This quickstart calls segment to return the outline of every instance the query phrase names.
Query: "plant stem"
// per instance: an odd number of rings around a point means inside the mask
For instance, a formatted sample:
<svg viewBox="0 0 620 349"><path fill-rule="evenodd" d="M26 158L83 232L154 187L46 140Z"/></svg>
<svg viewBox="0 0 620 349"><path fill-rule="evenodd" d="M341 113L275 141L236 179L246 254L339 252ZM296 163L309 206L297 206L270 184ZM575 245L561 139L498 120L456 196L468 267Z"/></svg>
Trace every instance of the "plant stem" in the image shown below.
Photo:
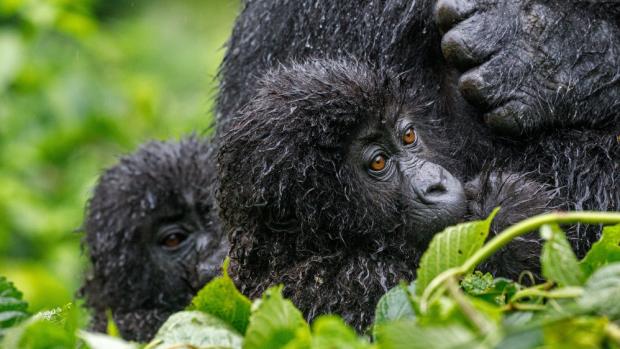
<svg viewBox="0 0 620 349"><path fill-rule="evenodd" d="M466 299L461 291L456 279L453 277L446 279L446 282L448 291L452 297L456 302L461 309L462 313L468 318L473 325L477 327L481 334L486 335L495 332L496 330L495 326L486 319L472 306L470 302Z"/></svg>
<svg viewBox="0 0 620 349"><path fill-rule="evenodd" d="M460 266L446 270L438 275L431 281L423 292L420 302L420 308L422 312L426 312L429 304L432 297L436 296L437 289L452 277L458 277L470 272L478 265L489 257L498 250L506 245L515 238L538 229L543 225L552 223L561 224L578 223L612 225L613 224L620 224L620 212L606 212L579 211L575 212L555 212L538 215L522 221L504 230L493 238L478 250Z"/></svg>
<svg viewBox="0 0 620 349"><path fill-rule="evenodd" d="M463 263L459 269L464 273L470 272L479 264L488 258L499 249L506 245L515 238L540 228L542 225L552 223L563 224L574 223L599 224L607 225L620 223L620 213L616 212L601 212L580 211L576 212L556 212L543 214L535 216L520 222L506 229L492 239Z"/></svg>
<svg viewBox="0 0 620 349"><path fill-rule="evenodd" d="M547 291L534 288L530 288L519 291L508 301L511 303L524 298L541 297L549 299L575 298L580 296L584 293L583 288L579 287L566 287L551 291Z"/></svg>

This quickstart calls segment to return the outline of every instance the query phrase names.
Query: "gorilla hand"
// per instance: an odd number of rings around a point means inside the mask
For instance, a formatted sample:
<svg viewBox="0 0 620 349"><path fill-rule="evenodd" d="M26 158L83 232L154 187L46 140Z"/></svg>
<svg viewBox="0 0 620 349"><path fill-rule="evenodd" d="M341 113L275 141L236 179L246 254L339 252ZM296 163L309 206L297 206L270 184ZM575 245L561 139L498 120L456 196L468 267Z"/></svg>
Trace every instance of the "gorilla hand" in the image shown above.
<svg viewBox="0 0 620 349"><path fill-rule="evenodd" d="M558 192L547 185L529 179L523 174L491 172L485 171L464 186L469 205L468 219L484 219L497 207L501 207L491 226L491 236L495 235L504 229L529 217L555 209L553 202ZM486 261L480 268L497 276L509 277L516 280L522 272L528 270L540 276L540 250L542 245L537 232L532 232L516 238Z"/></svg>
<svg viewBox="0 0 620 349"><path fill-rule="evenodd" d="M469 102L483 111L485 123L499 132L512 135L534 132L543 125L562 126L602 126L607 122L612 124L619 119L616 106L620 97L620 26L617 19L620 12L620 5L598 4L585 5L583 1L554 0L542 2L530 0L519 1L507 0L440 0L436 6L436 15L439 26L445 33L442 42L442 51L447 60L465 73L459 78L458 89Z"/></svg>

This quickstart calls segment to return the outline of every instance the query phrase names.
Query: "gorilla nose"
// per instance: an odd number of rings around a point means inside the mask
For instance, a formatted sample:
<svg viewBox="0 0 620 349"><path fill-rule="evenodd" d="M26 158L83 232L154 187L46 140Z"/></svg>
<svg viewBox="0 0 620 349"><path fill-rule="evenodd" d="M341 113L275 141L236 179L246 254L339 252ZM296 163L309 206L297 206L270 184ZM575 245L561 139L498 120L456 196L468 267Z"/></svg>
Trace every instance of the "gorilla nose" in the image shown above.
<svg viewBox="0 0 620 349"><path fill-rule="evenodd" d="M417 174L413 184L420 201L426 204L448 204L460 201L463 194L463 189L461 183L449 172L438 165L429 163L423 167Z"/></svg>

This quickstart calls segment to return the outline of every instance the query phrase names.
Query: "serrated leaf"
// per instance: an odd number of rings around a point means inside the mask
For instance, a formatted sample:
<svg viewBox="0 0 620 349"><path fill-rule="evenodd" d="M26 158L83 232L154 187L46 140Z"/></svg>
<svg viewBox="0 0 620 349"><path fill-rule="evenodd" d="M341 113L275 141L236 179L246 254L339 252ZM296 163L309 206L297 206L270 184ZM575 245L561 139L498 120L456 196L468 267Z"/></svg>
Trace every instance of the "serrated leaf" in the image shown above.
<svg viewBox="0 0 620 349"><path fill-rule="evenodd" d="M212 315L198 311L184 311L174 314L164 323L157 333L155 337L147 347L149 349L162 349L183 348L187 347L192 348L209 349L238 349L242 347L243 338L237 331L224 321Z"/></svg>
<svg viewBox="0 0 620 349"><path fill-rule="evenodd" d="M482 344L470 330L463 326L455 325L430 327L422 327L418 325L413 321L397 321L399 322L390 323L379 326L377 330L378 335L377 342L380 349L440 349L457 348L464 349L483 348Z"/></svg>
<svg viewBox="0 0 620 349"><path fill-rule="evenodd" d="M620 319L620 262L610 264L599 269L588 279L584 287L584 293L577 303L584 309L600 315L604 315L608 317L613 321Z"/></svg>
<svg viewBox="0 0 620 349"><path fill-rule="evenodd" d="M264 293L262 299L258 300L254 310L250 318L250 322L246 332L243 349L258 349L267 348L274 349L283 348L297 336L306 337L310 337L310 330L300 311L295 307L291 301L283 298L282 293L282 286L277 286L269 289Z"/></svg>
<svg viewBox="0 0 620 349"><path fill-rule="evenodd" d="M582 269L587 277L602 266L615 262L620 262L620 225L616 225L614 226L608 226L604 228L600 240L595 243L594 244L580 263Z"/></svg>
<svg viewBox="0 0 620 349"><path fill-rule="evenodd" d="M413 319L416 317L415 311L411 303L409 294L415 294L415 281L408 286L405 284L400 284L389 291L381 297L376 307L374 325L378 325L390 321Z"/></svg>
<svg viewBox="0 0 620 349"><path fill-rule="evenodd" d="M198 310L210 314L219 318L229 324L240 333L244 334L247 329L251 312L251 303L249 299L239 292L227 272L229 260L226 259L223 266L223 275L216 278L209 282L194 298L187 310Z"/></svg>
<svg viewBox="0 0 620 349"><path fill-rule="evenodd" d="M582 271L576 256L564 233L557 224L550 224L548 225L543 225L540 230L542 238L546 240L543 246L541 257L541 264L543 274L547 280L556 282L561 286L578 286L582 285L586 279Z"/></svg>
<svg viewBox="0 0 620 349"><path fill-rule="evenodd" d="M82 339L87 345L89 349L138 349L138 345L134 343L127 342L119 338L114 337L106 335L99 333L95 333L83 331L78 331L78 337Z"/></svg>
<svg viewBox="0 0 620 349"><path fill-rule="evenodd" d="M30 315L27 312L28 304L22 300L22 293L10 282L5 278L0 276L0 339L3 335L5 329L14 326L25 319Z"/></svg>
<svg viewBox="0 0 620 349"><path fill-rule="evenodd" d="M497 208L486 220L468 222L447 228L440 233L436 234L420 261L420 265L417 271L416 291L417 295L421 295L430 282L434 278L442 272L453 267L460 266L479 249L482 247L488 235L491 223L498 210Z"/></svg>

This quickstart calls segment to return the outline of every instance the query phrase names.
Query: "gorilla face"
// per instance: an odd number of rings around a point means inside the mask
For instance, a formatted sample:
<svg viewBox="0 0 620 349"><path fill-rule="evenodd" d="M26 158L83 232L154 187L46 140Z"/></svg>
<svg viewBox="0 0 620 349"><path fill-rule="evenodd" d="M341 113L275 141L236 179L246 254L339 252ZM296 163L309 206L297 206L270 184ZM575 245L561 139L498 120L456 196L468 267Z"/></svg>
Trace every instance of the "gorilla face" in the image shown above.
<svg viewBox="0 0 620 349"><path fill-rule="evenodd" d="M184 298L192 295L197 291L208 281L219 273L219 267L226 254L225 239L221 238L219 229L214 228L215 223L210 218L210 214L206 207L201 207L187 198L191 198L191 195L184 195L184 203L178 207L170 207L170 209L152 213L154 219L144 223L140 230L144 239L143 246L148 246L148 255L152 265L161 278L159 282L169 284L164 289L172 291L166 298L170 299L182 294Z"/></svg>
<svg viewBox="0 0 620 349"><path fill-rule="evenodd" d="M228 248L227 241L221 232L216 212L212 190L214 171L210 144L193 137L179 142L150 142L133 154L122 158L120 163L103 172L89 202L84 226L86 234L84 241L93 266L81 291L93 313L93 329L104 332L107 325L106 310L110 309L123 338L147 342L171 313L183 309L199 289L218 272Z"/></svg>
<svg viewBox="0 0 620 349"><path fill-rule="evenodd" d="M447 226L457 223L465 214L465 197L462 185L449 171L434 161L440 157L430 149L425 139L428 134L424 134L424 128L418 129L415 122L419 123L420 115L416 116L411 113L400 111L385 119L380 118L364 123L352 141L348 158L366 188L366 193L377 201L395 200L398 204L398 210L404 217L405 229L410 228L410 239L419 247L419 242L428 240L433 234Z"/></svg>

